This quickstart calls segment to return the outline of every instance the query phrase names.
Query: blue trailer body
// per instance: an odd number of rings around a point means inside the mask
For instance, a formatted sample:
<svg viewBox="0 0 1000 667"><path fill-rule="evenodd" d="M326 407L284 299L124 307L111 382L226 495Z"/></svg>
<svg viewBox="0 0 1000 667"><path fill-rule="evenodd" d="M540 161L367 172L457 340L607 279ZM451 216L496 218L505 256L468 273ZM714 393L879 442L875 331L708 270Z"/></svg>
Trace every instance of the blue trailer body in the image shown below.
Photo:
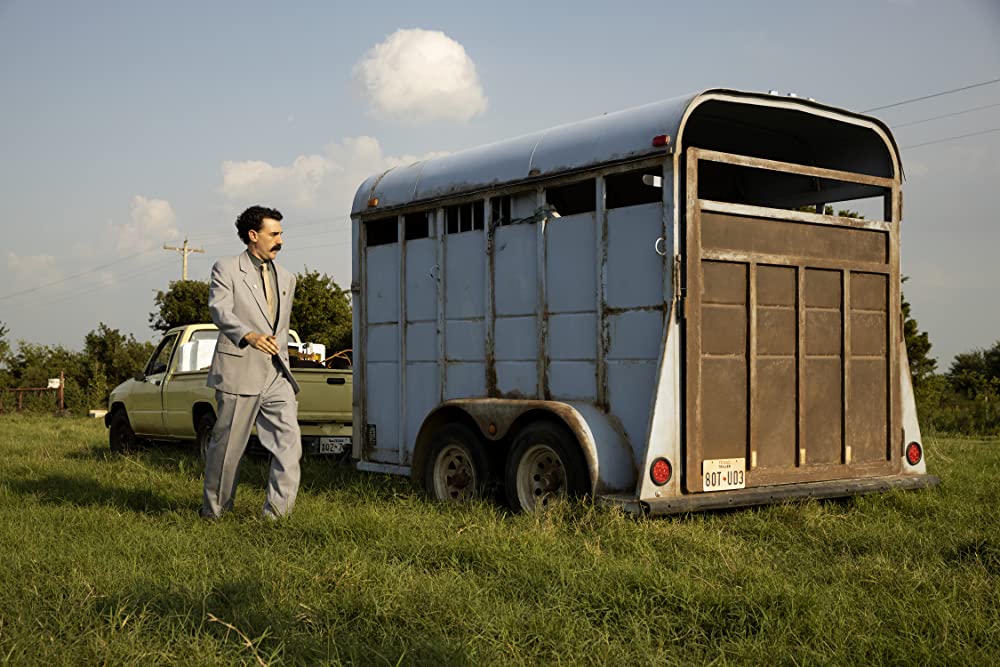
<svg viewBox="0 0 1000 667"><path fill-rule="evenodd" d="M725 90L709 90L390 170L370 177L358 190L352 210L355 365L354 454L360 469L410 474L425 481L436 435L447 423L461 420L509 471L498 480L516 478L517 460L504 462L520 428L545 415L567 426L586 464L589 493L637 509L666 512L809 495L836 495L932 483L922 460L903 450L920 439L898 323L898 248L902 170L889 128L877 120L804 100ZM711 323L721 309L702 297L717 266L769 266L771 262L806 278L822 268L840 271L839 295L861 289L861 275L877 275L885 296L867 316L885 343L875 355L854 354L850 323L860 316L844 296L836 316L843 324L838 358L840 389L828 398L839 406L834 412L802 402L787 419L794 440L771 445L759 422L778 414L775 400L757 388L768 367L767 346L759 344L756 303L742 303L740 348L733 353L733 386L713 375ZM714 217L782 220L795 242L776 256L763 254L752 237L727 255L691 232ZM885 221L861 222L823 214L822 204L865 197L885 199ZM801 348L791 356L802 377L778 388L784 396L812 391L805 369L817 366L804 325L791 325ZM885 410L861 414L859 378L866 367L883 380L871 395ZM740 483L716 489L700 481L703 472L729 465L738 460ZM815 255L800 249L822 241L824 233L846 244L842 264L833 245ZM875 242L886 249L879 262L853 258L853 247ZM776 446L795 450L790 461L767 469L768 456ZM713 442L713 423L736 423L729 443ZM817 439L816 425L840 419L837 433ZM733 398L712 402L720 387L738 386ZM650 472L665 463L671 474L665 483ZM803 323L813 316L804 301L798 305ZM815 214L798 207L820 205Z"/></svg>

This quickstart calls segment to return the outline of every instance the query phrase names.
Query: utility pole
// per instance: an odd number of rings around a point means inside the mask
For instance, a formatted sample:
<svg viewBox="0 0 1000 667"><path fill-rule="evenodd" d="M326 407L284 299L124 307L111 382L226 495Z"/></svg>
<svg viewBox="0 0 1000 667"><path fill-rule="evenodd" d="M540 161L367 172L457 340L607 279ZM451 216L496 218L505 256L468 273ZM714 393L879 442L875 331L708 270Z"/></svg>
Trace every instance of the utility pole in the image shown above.
<svg viewBox="0 0 1000 667"><path fill-rule="evenodd" d="M185 238L182 247L169 246L165 244L163 246L163 250L177 251L181 253L183 258L182 280L186 281L188 278L188 255L193 252L201 253L205 252L203 248L193 248L189 247L187 238Z"/></svg>

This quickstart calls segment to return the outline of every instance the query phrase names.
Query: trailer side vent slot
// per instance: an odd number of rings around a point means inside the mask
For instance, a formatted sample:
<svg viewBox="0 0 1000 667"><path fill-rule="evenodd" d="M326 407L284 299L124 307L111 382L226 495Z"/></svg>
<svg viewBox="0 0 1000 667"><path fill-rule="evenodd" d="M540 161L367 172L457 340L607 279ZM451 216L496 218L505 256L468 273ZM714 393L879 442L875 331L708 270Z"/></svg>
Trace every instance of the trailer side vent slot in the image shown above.
<svg viewBox="0 0 1000 667"><path fill-rule="evenodd" d="M546 190L546 202L561 216L566 216L592 212L596 210L596 183L593 178L588 180L552 188Z"/></svg>
<svg viewBox="0 0 1000 667"><path fill-rule="evenodd" d="M431 236L430 232L429 217L427 212L410 213L404 217L404 236L407 241L427 238Z"/></svg>
<svg viewBox="0 0 1000 667"><path fill-rule="evenodd" d="M606 177L606 208L611 209L659 202L663 199L662 186L647 184L647 180L654 183L653 179L643 179L644 176L663 176L662 168L651 168L616 174L611 174Z"/></svg>
<svg viewBox="0 0 1000 667"><path fill-rule="evenodd" d="M500 196L491 198L491 219L493 227L509 225L511 221L511 196Z"/></svg>
<svg viewBox="0 0 1000 667"><path fill-rule="evenodd" d="M365 222L366 232L367 247L397 243L398 241L398 220L396 216L369 220Z"/></svg>
<svg viewBox="0 0 1000 667"><path fill-rule="evenodd" d="M467 232L475 230L484 230L484 201L468 203L446 207L446 231L448 235Z"/></svg>

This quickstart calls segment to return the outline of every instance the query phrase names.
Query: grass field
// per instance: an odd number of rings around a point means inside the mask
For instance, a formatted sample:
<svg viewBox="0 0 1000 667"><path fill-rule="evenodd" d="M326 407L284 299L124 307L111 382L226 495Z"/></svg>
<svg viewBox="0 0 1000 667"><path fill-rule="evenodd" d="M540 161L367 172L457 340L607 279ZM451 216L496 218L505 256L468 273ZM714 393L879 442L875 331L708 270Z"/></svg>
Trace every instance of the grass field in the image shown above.
<svg viewBox="0 0 1000 667"><path fill-rule="evenodd" d="M457 508L430 503L407 480L356 473L347 464L307 460L296 513L276 525L258 520L267 470L261 460L245 465L235 513L216 523L199 521L200 463L192 448L165 444L124 458L108 454L105 429L99 421L0 416L0 660L16 664L632 664L997 664L1000 656L1000 441L927 439L928 468L944 480L938 489L642 521L586 504L566 505L545 516L512 516L488 504Z"/></svg>

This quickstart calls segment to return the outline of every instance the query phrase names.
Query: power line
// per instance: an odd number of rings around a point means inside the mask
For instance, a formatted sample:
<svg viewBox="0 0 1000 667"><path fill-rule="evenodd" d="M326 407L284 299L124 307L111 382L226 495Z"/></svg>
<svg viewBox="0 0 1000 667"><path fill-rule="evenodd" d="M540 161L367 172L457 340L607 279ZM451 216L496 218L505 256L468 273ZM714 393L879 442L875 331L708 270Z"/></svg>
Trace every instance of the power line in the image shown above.
<svg viewBox="0 0 1000 667"><path fill-rule="evenodd" d="M951 113L931 117L919 120L890 126L894 129L898 129L923 123L935 120L947 118L995 107L1000 106L1000 103L995 103L971 108Z"/></svg>
<svg viewBox="0 0 1000 667"><path fill-rule="evenodd" d="M68 281L111 266L115 265L151 252L151 250L146 250L119 259L60 279L18 292L11 293L6 295L0 296L0 301L30 293L49 287L63 283Z"/></svg>
<svg viewBox="0 0 1000 667"><path fill-rule="evenodd" d="M1000 82L1000 78L969 85L954 89L905 100L898 102L886 105L865 110L860 113L867 113L896 107L915 102L938 97L962 91L989 85Z"/></svg>
<svg viewBox="0 0 1000 667"><path fill-rule="evenodd" d="M161 271L169 265L173 265L175 260L173 258L142 267L139 271L132 270L115 278L119 284L111 285L100 284L91 286L79 291L74 291L67 294L60 295L46 301L38 302L30 302L26 305L50 306L79 298L96 292L113 289L119 287L121 282L127 280L159 271Z"/></svg>
<svg viewBox="0 0 1000 667"><path fill-rule="evenodd" d="M900 150L905 150L934 144L943 143L965 138L987 134L1000 131L1000 127L990 129L966 134L915 144L908 146L901 147Z"/></svg>
<svg viewBox="0 0 1000 667"><path fill-rule="evenodd" d="M156 262L150 265L142 267L137 271L132 270L115 277L117 284L111 285L100 284L91 286L79 291L75 291L41 302L32 302L32 305L48 306L61 303L97 292L114 289L121 286L121 282L127 280L159 271L173 263L173 258L164 261ZM353 241L349 240L314 245L293 247L287 250L283 250L282 254L292 251L310 250L316 248L325 248L349 245Z"/></svg>

